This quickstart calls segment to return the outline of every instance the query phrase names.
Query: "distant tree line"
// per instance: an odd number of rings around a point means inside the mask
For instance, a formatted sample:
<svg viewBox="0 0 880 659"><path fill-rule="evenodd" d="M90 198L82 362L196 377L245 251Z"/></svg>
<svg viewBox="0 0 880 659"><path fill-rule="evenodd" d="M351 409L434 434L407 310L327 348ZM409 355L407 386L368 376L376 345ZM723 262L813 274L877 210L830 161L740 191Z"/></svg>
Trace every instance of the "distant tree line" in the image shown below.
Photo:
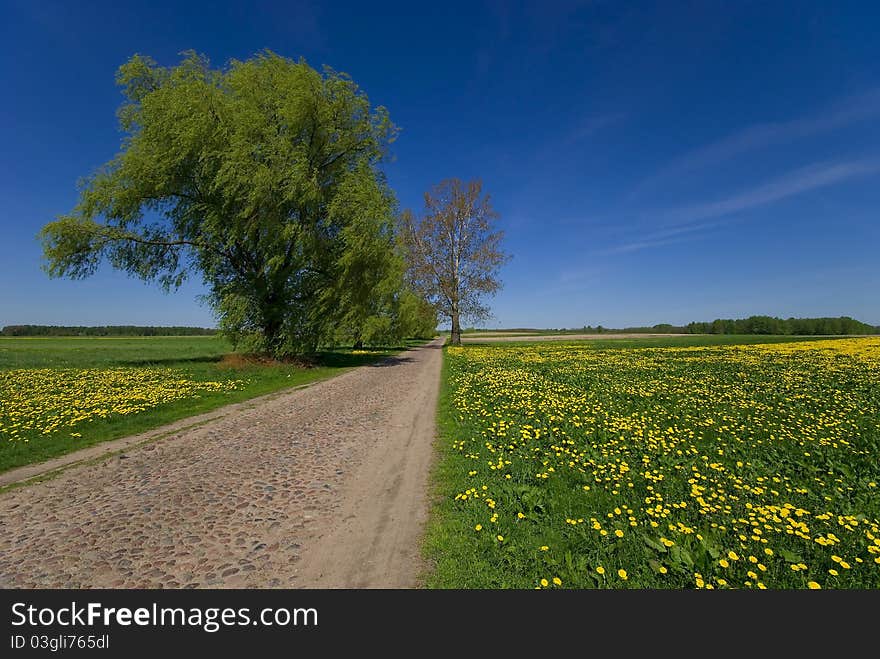
<svg viewBox="0 0 880 659"><path fill-rule="evenodd" d="M829 318L791 318L785 319L767 316L751 316L744 319L719 319L709 322L692 322L685 326L676 326L669 324L660 324L649 327L631 327L620 329L610 329L599 325L595 327L588 325L581 328L584 333L622 332L631 333L679 333L702 334L747 334L770 335L851 335L880 334L880 326L872 326L849 317Z"/></svg>
<svg viewBox="0 0 880 659"><path fill-rule="evenodd" d="M179 326L164 327L158 326L71 326L24 325L7 325L0 330L0 335L18 337L35 337L98 336L200 336L217 334L217 330L208 328Z"/></svg>
<svg viewBox="0 0 880 659"><path fill-rule="evenodd" d="M674 334L683 333L688 333L688 328L681 326L676 326L666 323L651 326L629 327L618 329L607 328L600 325L595 327L587 325L581 330L585 333L591 334L596 333L662 333Z"/></svg>
<svg viewBox="0 0 880 659"><path fill-rule="evenodd" d="M814 335L841 335L874 334L880 333L880 327L872 326L849 317L829 318L791 318L785 319L767 316L752 316L745 319L717 319L711 322L691 322L686 329L687 333L732 334Z"/></svg>

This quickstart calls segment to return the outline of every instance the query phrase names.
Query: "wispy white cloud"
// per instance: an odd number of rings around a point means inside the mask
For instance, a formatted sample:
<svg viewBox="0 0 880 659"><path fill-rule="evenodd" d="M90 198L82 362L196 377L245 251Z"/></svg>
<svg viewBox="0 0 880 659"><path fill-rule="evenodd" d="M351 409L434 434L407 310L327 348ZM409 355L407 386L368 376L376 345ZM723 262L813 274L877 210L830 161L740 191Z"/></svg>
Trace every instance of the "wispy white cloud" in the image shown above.
<svg viewBox="0 0 880 659"><path fill-rule="evenodd" d="M688 206L666 212L661 216L668 221L689 222L723 216L765 205L790 197L856 177L877 172L880 168L880 159L864 159L845 162L816 164L796 170L774 181L750 189L722 200Z"/></svg>
<svg viewBox="0 0 880 659"><path fill-rule="evenodd" d="M567 141L573 143L592 136L598 132L621 121L626 117L626 113L609 113L590 116L585 118L570 131L567 137Z"/></svg>
<svg viewBox="0 0 880 659"><path fill-rule="evenodd" d="M662 239L649 239L640 241L636 241L624 244L604 250L600 253L607 255L621 254L638 251L646 249L655 248L687 241L693 239L693 237L678 237L680 238Z"/></svg>
<svg viewBox="0 0 880 659"><path fill-rule="evenodd" d="M532 288L530 292L530 299L537 301L544 301L556 295L569 295L582 294L586 291L593 290L600 286L604 275L606 271L605 267L593 264L578 266L569 266L559 271L553 276L545 280L542 285Z"/></svg>
<svg viewBox="0 0 880 659"><path fill-rule="evenodd" d="M635 197L673 178L717 164L747 152L831 131L862 120L880 116L880 89L874 89L858 95L851 96L833 106L820 115L805 117L786 122L765 123L753 125L722 139L686 153L672 160L654 174L640 182L631 193Z"/></svg>
<svg viewBox="0 0 880 659"><path fill-rule="evenodd" d="M590 266L574 269L569 269L560 273L558 283L561 284L579 284L588 281L594 281L598 279L604 270L597 266Z"/></svg>
<svg viewBox="0 0 880 659"><path fill-rule="evenodd" d="M590 138L605 130L610 129L627 118L627 114L623 112L609 112L605 113L588 115L572 123L572 125L560 126L555 136L543 141L533 154L526 157L542 165L547 162L557 163L560 151L573 148L581 142ZM520 162L518 168L522 167Z"/></svg>
<svg viewBox="0 0 880 659"><path fill-rule="evenodd" d="M607 254L631 252L695 239L710 230L731 223L734 215L857 177L880 172L880 159L875 158L833 163L821 163L798 169L778 179L719 200L675 208L652 215L665 226L603 251Z"/></svg>
<svg viewBox="0 0 880 659"><path fill-rule="evenodd" d="M728 224L730 222L723 221L706 222L674 226L650 233L622 244L605 249L601 253L609 255L632 252L684 242L696 239L712 229Z"/></svg>

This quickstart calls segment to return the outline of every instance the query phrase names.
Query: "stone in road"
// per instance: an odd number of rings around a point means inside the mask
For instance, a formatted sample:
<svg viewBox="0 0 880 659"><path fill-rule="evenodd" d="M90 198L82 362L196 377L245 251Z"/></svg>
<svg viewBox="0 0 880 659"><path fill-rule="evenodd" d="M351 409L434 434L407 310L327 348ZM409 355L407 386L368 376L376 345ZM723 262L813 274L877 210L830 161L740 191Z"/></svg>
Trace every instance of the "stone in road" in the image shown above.
<svg viewBox="0 0 880 659"><path fill-rule="evenodd" d="M138 447L97 464L74 467L47 481L0 494L0 588L116 588L281 587L410 587L416 585L420 568L419 543L427 505L426 485L432 450L442 342L438 340L371 366L362 367L304 389L292 391L172 437Z"/></svg>

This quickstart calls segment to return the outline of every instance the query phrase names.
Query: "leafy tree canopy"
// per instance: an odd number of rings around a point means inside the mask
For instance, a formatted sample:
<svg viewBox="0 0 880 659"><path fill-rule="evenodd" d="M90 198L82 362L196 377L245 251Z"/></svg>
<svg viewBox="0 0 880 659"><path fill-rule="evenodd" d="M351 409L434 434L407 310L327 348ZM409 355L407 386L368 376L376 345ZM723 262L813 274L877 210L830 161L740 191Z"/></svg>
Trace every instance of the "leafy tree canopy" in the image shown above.
<svg viewBox="0 0 880 659"><path fill-rule="evenodd" d="M252 347L277 354L311 352L346 312L345 299L369 300L375 291L394 286L393 195L378 167L398 132L383 107L372 107L365 93L346 75L327 69L322 72L267 51L246 61L233 61L223 69L213 69L205 58L190 51L176 67L160 67L148 57L134 56L118 70L117 80L126 100L117 113L124 136L121 153L82 183L79 202L72 212L45 226L41 234L48 274L78 278L91 275L102 262L172 290L195 272L207 283L220 328L235 339L256 341Z"/></svg>

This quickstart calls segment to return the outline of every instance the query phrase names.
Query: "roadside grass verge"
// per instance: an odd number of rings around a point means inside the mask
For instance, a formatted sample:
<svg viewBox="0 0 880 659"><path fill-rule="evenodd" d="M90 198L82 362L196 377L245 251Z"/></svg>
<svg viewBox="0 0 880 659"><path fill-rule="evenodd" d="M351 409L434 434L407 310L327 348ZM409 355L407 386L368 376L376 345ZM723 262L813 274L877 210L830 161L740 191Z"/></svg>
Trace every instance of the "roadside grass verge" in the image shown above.
<svg viewBox="0 0 880 659"><path fill-rule="evenodd" d="M448 346L444 346L440 391L438 400L436 449L437 458L431 471L429 490L430 511L423 543L423 553L430 567L422 579L426 588L450 588L465 587L462 572L472 573L475 582L481 581L479 574L493 571L493 566L487 563L471 540L473 529L457 511L450 493L457 492L465 482L464 476L470 469L470 461L452 447L456 438L468 432L476 432L477 428L463 419L459 419L452 400L453 388L450 378L451 365L447 355Z"/></svg>

